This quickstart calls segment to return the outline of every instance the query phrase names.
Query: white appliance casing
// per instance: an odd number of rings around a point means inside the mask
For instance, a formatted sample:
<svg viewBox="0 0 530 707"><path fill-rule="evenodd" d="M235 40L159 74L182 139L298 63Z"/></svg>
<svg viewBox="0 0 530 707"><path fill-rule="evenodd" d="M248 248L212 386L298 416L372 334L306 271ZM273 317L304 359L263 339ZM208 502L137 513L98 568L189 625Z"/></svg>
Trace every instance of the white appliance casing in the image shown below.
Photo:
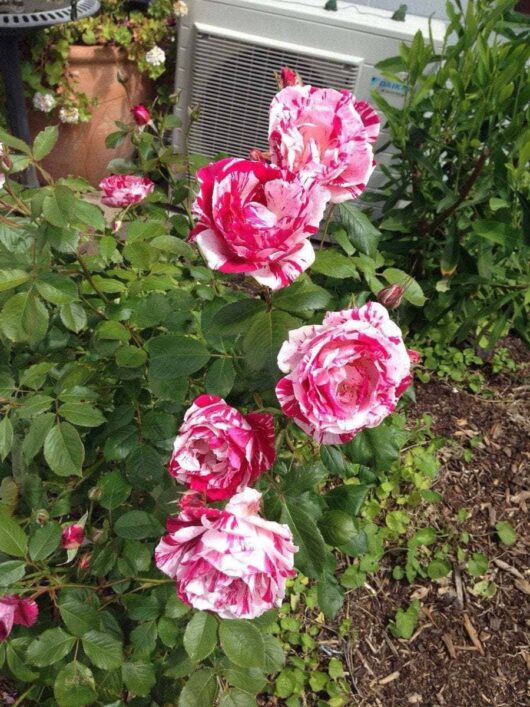
<svg viewBox="0 0 530 707"><path fill-rule="evenodd" d="M174 140L178 149L183 150L190 107L200 105L201 117L190 129L188 139L188 151L214 157L220 153L246 157L250 148L267 149L267 117L269 102L277 90L273 73L285 64L300 71L306 83L349 89L360 99L371 101L371 90L377 90L391 103L399 106L403 99L404 87L386 80L375 67L380 60L399 54L400 42L410 43L418 29L427 38L431 32L436 47L441 48L446 28L443 21L407 15L405 22L392 20L390 11L339 1L337 12L323 10L324 0L188 0L188 16L180 20L177 57L176 90L181 95L176 111L184 126L175 132ZM375 173L369 185L375 187L382 176ZM378 154L378 163L387 160L390 154ZM378 144L385 144L386 138L383 132Z"/></svg>

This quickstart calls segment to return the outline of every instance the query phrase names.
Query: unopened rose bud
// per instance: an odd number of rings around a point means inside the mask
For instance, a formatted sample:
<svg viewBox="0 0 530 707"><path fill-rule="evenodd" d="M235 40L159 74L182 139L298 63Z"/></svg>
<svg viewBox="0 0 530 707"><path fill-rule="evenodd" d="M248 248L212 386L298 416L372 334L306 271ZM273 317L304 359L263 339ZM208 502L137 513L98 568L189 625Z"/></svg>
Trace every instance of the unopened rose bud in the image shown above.
<svg viewBox="0 0 530 707"><path fill-rule="evenodd" d="M267 163L271 161L271 151L263 151L255 148L250 150L249 155L250 159L256 161Z"/></svg>
<svg viewBox="0 0 530 707"><path fill-rule="evenodd" d="M45 509L41 509L37 511L35 518L37 523L41 525L45 524L49 519L49 514Z"/></svg>
<svg viewBox="0 0 530 707"><path fill-rule="evenodd" d="M91 553L84 553L79 559L78 566L80 570L86 570L89 568L91 559Z"/></svg>
<svg viewBox="0 0 530 707"><path fill-rule="evenodd" d="M142 127L148 124L151 118L149 110L142 104L139 104L134 106L131 110L132 115L136 124Z"/></svg>
<svg viewBox="0 0 530 707"><path fill-rule="evenodd" d="M420 362L421 360L421 354L417 351L411 349L407 349L407 353L408 353L411 364L415 364Z"/></svg>
<svg viewBox="0 0 530 707"><path fill-rule="evenodd" d="M61 547L68 550L78 548L83 542L85 538L84 528L78 525L73 524L63 528L61 539Z"/></svg>
<svg viewBox="0 0 530 707"><path fill-rule="evenodd" d="M289 86L302 86L303 82L301 76L295 70L288 67L282 67L282 68L277 76L277 82L280 90Z"/></svg>
<svg viewBox="0 0 530 707"><path fill-rule="evenodd" d="M377 295L377 301L388 309L395 309L400 306L405 290L400 285L394 284L395 285L390 285L381 289Z"/></svg>
<svg viewBox="0 0 530 707"><path fill-rule="evenodd" d="M88 496L89 500L93 501L97 501L101 499L102 493L101 489L98 487L92 487L88 492Z"/></svg>

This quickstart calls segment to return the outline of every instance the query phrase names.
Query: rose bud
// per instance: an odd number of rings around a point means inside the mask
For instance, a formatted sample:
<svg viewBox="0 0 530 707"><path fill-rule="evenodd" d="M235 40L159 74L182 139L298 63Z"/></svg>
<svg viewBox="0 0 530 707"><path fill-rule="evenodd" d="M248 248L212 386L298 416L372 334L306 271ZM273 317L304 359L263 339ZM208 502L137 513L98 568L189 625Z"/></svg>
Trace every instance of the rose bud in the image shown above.
<svg viewBox="0 0 530 707"><path fill-rule="evenodd" d="M41 509L37 511L35 518L36 522L40 525L44 525L48 520L49 518L49 514L45 509Z"/></svg>
<svg viewBox="0 0 530 707"><path fill-rule="evenodd" d="M101 199L103 204L113 207L125 207L139 202L146 198L153 190L155 185L153 181L147 177L143 177L131 175L112 175L105 178L100 182L99 186L103 193Z"/></svg>
<svg viewBox="0 0 530 707"><path fill-rule="evenodd" d="M302 86L303 82L301 76L295 70L288 67L282 67L278 76L277 75L277 80L278 86L280 90L285 88L289 86Z"/></svg>
<svg viewBox="0 0 530 707"><path fill-rule="evenodd" d="M73 524L63 528L61 539L61 547L68 550L78 548L83 542L85 538L84 528L78 525Z"/></svg>
<svg viewBox="0 0 530 707"><path fill-rule="evenodd" d="M131 109L131 113L133 117L135 122L138 126L142 127L148 124L151 118L149 111L144 105L138 104Z"/></svg>
<svg viewBox="0 0 530 707"><path fill-rule="evenodd" d="M92 501L97 501L101 499L102 493L101 489L99 487L95 486L90 489L88 493L88 499Z"/></svg>
<svg viewBox="0 0 530 707"><path fill-rule="evenodd" d="M399 307L402 301L405 291L405 289L399 285L395 284L382 288L377 295L377 301L388 309L395 309Z"/></svg>
<svg viewBox="0 0 530 707"><path fill-rule="evenodd" d="M80 570L86 570L89 568L91 559L91 553L84 553L79 559L78 566Z"/></svg>

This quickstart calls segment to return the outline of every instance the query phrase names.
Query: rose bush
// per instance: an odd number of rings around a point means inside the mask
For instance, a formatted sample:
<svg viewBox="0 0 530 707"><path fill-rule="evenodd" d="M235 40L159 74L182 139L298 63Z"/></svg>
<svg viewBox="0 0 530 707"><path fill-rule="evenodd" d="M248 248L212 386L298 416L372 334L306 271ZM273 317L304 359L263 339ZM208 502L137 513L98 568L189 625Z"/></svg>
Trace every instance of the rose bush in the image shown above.
<svg viewBox="0 0 530 707"><path fill-rule="evenodd" d="M251 704L255 692L273 690L267 678L283 667L285 646L276 637L291 604L283 597L295 569L306 577L326 618L339 612L343 595L334 567L346 554L355 559L374 546L374 512L364 512L363 501L379 491L378 474L398 463L403 421L392 413L409 379L409 361L399 328L373 300L383 285L407 276L385 265L377 251L379 235L359 209L347 202L338 206L338 220L321 219L330 194L302 167L296 174L261 161L228 159L199 170L197 184L186 177L199 160L172 153L165 134L176 127L173 115L158 120L153 108L149 124L123 126L110 140L131 136L139 150L138 176L111 177L100 197L122 205L106 220L100 206L85 198L86 185L74 176L30 191L12 178L52 150L59 131L49 127L29 146L3 132L2 173L7 175L0 197L0 409L0 582L5 639L0 645L9 694L29 705L69 707L113 704L197 706ZM132 203L120 189L139 180L150 196ZM416 283L408 280L404 299L422 299ZM288 379L297 415L280 392ZM39 610L22 616L18 597ZM343 431L351 441L335 446ZM326 442L319 445L300 425ZM322 155L329 149L329 136L324 136ZM204 267L197 244L211 267Z"/></svg>

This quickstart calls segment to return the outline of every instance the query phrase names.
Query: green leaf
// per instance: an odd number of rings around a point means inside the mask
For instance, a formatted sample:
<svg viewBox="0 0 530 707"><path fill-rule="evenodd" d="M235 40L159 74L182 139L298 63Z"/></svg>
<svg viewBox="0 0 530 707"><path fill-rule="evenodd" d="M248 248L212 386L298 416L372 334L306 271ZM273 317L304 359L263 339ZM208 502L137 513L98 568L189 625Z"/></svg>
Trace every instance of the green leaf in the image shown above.
<svg viewBox="0 0 530 707"><path fill-rule="evenodd" d="M143 661L137 661L133 662L125 662L122 666L122 675L123 681L129 692L133 695L143 697L148 695L156 683L156 674L154 665L152 663Z"/></svg>
<svg viewBox="0 0 530 707"><path fill-rule="evenodd" d="M205 366L210 357L210 353L202 343L188 336L169 334L165 334L149 340L146 345L150 360L150 374L153 378L163 380L177 377L190 375Z"/></svg>
<svg viewBox="0 0 530 707"><path fill-rule="evenodd" d="M29 669L26 657L26 648L31 642L30 637L19 637L21 638L10 639L7 645L6 653L7 663L10 670L17 679L26 682L31 682L38 678L39 673Z"/></svg>
<svg viewBox="0 0 530 707"><path fill-rule="evenodd" d="M267 674L277 672L283 668L285 664L286 658L281 642L275 637L265 632L263 635L265 655L265 660L264 669Z"/></svg>
<svg viewBox="0 0 530 707"><path fill-rule="evenodd" d="M62 305L60 308L60 317L62 322L66 328L75 333L77 333L86 327L87 323L87 315L81 303L73 302L74 303Z"/></svg>
<svg viewBox="0 0 530 707"><path fill-rule="evenodd" d="M7 587L20 581L25 576L25 562L18 560L12 560L0 563L0 587Z"/></svg>
<svg viewBox="0 0 530 707"><path fill-rule="evenodd" d="M260 692L268 682L264 672L257 668L242 668L226 660L226 667L224 670L223 676L230 685L238 688L248 693L254 694ZM273 637L263 633L264 644L267 646L267 639ZM266 665L269 665L268 659L266 655ZM269 672L277 672L275 668Z"/></svg>
<svg viewBox="0 0 530 707"><path fill-rule="evenodd" d="M16 269L10 269L8 270L0 270L0 292L15 288L29 280L32 274L22 270Z"/></svg>
<svg viewBox="0 0 530 707"><path fill-rule="evenodd" d="M95 679L90 669L76 660L75 661L63 667L57 675L54 685L54 695L57 701L58 707L83 707L92 703L97 699Z"/></svg>
<svg viewBox="0 0 530 707"><path fill-rule="evenodd" d="M81 472L84 459L84 446L76 429L69 422L63 422L55 425L48 433L45 439L44 446L44 456L49 467L59 476L67 476L74 475L81 476Z"/></svg>
<svg viewBox="0 0 530 707"><path fill-rule="evenodd" d="M451 571L451 565L446 560L440 559L434 559L429 562L427 569L427 575L432 579L439 579L447 576Z"/></svg>
<svg viewBox="0 0 530 707"><path fill-rule="evenodd" d="M33 156L36 161L40 161L52 151L59 137L59 131L58 126L47 126L45 129L38 133L33 142Z"/></svg>
<svg viewBox="0 0 530 707"><path fill-rule="evenodd" d="M212 707L216 697L218 689L216 677L214 670L210 668L204 668L193 673L185 685L180 694L178 703L178 707Z"/></svg>
<svg viewBox="0 0 530 707"><path fill-rule="evenodd" d="M288 287L283 288L277 292L273 293L272 298L273 305L278 308L288 311L297 312L302 312L308 310L315 310L327 308L331 300L331 296L328 291L312 282L307 275L303 275Z"/></svg>
<svg viewBox="0 0 530 707"><path fill-rule="evenodd" d="M149 490L156 486L165 476L165 469L164 460L157 450L150 446L145 444L138 447L131 452L127 458L126 465L126 477L133 487L142 489Z"/></svg>
<svg viewBox="0 0 530 707"><path fill-rule="evenodd" d="M344 592L339 586L334 576L326 573L317 585L317 592L318 604L327 618L333 619L343 606L344 598Z"/></svg>
<svg viewBox="0 0 530 707"><path fill-rule="evenodd" d="M217 637L218 621L214 616L205 612L200 612L195 614L187 625L183 639L183 645L190 659L194 662L200 662L213 652L217 644Z"/></svg>
<svg viewBox="0 0 530 707"><path fill-rule="evenodd" d="M55 421L55 416L52 412L37 415L32 421L27 434L22 443L22 451L24 459L28 462L32 460L41 449L48 433L52 427Z"/></svg>
<svg viewBox="0 0 530 707"><path fill-rule="evenodd" d="M20 381L21 385L32 388L36 390L40 388L45 381L48 374L53 368L55 364L48 362L41 362L28 367L20 372Z"/></svg>
<svg viewBox="0 0 530 707"><path fill-rule="evenodd" d="M118 366L128 368L137 368L143 365L147 359L147 353L144 349L134 345L125 345L116 351L115 358Z"/></svg>
<svg viewBox="0 0 530 707"><path fill-rule="evenodd" d="M391 416L376 428L366 429L356 435L352 441L343 446L352 462L366 466L372 467L374 471L387 471L394 462L398 460L401 447L407 437L407 433L396 427Z"/></svg>
<svg viewBox="0 0 530 707"><path fill-rule="evenodd" d="M315 261L312 266L313 271L335 279L359 278L358 272L355 264L352 259L334 249L327 248L322 249L317 252Z"/></svg>
<svg viewBox="0 0 530 707"><path fill-rule="evenodd" d="M120 471L116 470L102 476L98 483L98 487L102 493L98 503L105 509L112 510L121 506L129 497L131 490L131 486L124 480Z"/></svg>
<svg viewBox="0 0 530 707"><path fill-rule="evenodd" d="M517 535L515 530L511 524L507 521L498 521L495 526L499 538L503 544L509 546L514 544L517 540Z"/></svg>
<svg viewBox="0 0 530 707"><path fill-rule="evenodd" d="M75 205L75 218L82 223L89 226L97 231L105 231L105 220L103 212L99 206L77 198Z"/></svg>
<svg viewBox="0 0 530 707"><path fill-rule="evenodd" d="M296 566L306 575L312 577L320 577L323 571L326 554L325 542L314 520L306 511L301 508L296 499L288 499L282 504L281 521L288 524L293 533L295 544L300 548L295 557Z"/></svg>
<svg viewBox="0 0 530 707"><path fill-rule="evenodd" d="M5 131L0 129L0 141L6 145L14 149L19 151L28 156L31 156L31 151L29 147L25 142Z"/></svg>
<svg viewBox="0 0 530 707"><path fill-rule="evenodd" d="M53 398L49 396L40 394L36 394L34 395L29 395L24 399L22 404L18 410L18 415L23 419L29 419L44 412L49 409L49 408L53 402Z"/></svg>
<svg viewBox="0 0 530 707"><path fill-rule="evenodd" d="M60 628L53 628L45 631L28 646L26 655L29 663L38 667L43 667L51 665L57 662L66 656L72 649L76 639L68 634Z"/></svg>
<svg viewBox="0 0 530 707"><path fill-rule="evenodd" d="M217 395L223 398L229 394L234 384L236 376L236 372L231 358L218 358L209 367L206 375L205 384L206 392L212 395Z"/></svg>
<svg viewBox="0 0 530 707"><path fill-rule="evenodd" d="M379 239L381 235L378 229L374 227L368 218L358 207L354 206L352 202L346 202L338 205L339 217L346 230L351 243L361 252L372 257L376 256Z"/></svg>
<svg viewBox="0 0 530 707"><path fill-rule="evenodd" d="M0 422L0 460L4 461L11 449L13 442L14 435L12 423L7 415L5 415Z"/></svg>
<svg viewBox="0 0 530 707"><path fill-rule="evenodd" d="M29 541L29 552L30 558L34 561L40 561L45 559L51 555L59 546L61 538L61 527L58 523L51 521L42 526L37 528L32 534Z"/></svg>
<svg viewBox="0 0 530 707"><path fill-rule="evenodd" d="M426 298L421 287L416 280L403 271L396 268L386 268L382 274L389 284L397 284L405 288L404 295L404 299L414 305L420 307L424 305L426 301Z"/></svg>
<svg viewBox="0 0 530 707"><path fill-rule="evenodd" d="M350 514L341 510L331 510L324 513L318 523L318 526L326 543L334 547L346 544L353 536L357 534L357 529L353 520Z"/></svg>
<svg viewBox="0 0 530 707"><path fill-rule="evenodd" d="M256 707L256 699L248 693L236 688L234 689L230 689L222 694L219 703L219 707Z"/></svg>
<svg viewBox="0 0 530 707"><path fill-rule="evenodd" d="M488 560L484 553L476 552L472 554L472 558L468 560L467 566L467 570L470 575L476 577L481 576L485 574L488 568Z"/></svg>
<svg viewBox="0 0 530 707"><path fill-rule="evenodd" d="M247 330L248 326L249 320L259 313L265 312L267 306L263 301L255 299L243 299L228 304L220 308L216 313L213 318L214 327L218 328L221 334L226 335L237 335Z"/></svg>
<svg viewBox="0 0 530 707"><path fill-rule="evenodd" d="M256 371L265 369L274 373L278 373L277 362L277 356L280 348L288 336L290 330L298 328L301 322L285 312L279 311L265 312L255 314L252 320L248 322L248 329L243 341L243 351L245 355L247 364L251 370Z"/></svg>
<svg viewBox="0 0 530 707"><path fill-rule="evenodd" d="M35 283L37 289L43 298L48 301L58 305L69 304L79 299L77 286L73 280L63 275L56 273L40 273Z"/></svg>
<svg viewBox="0 0 530 707"><path fill-rule="evenodd" d="M163 532L163 528L154 516L143 511L134 510L125 513L117 520L114 526L115 533L120 537L126 539L131 539L158 538Z"/></svg>
<svg viewBox="0 0 530 707"><path fill-rule="evenodd" d="M71 423L78 426L87 427L97 427L105 422L105 418L101 412L86 402L67 402L60 406L59 410L59 414Z"/></svg>
<svg viewBox="0 0 530 707"><path fill-rule="evenodd" d="M219 630L219 637L222 649L227 657L236 665L243 668L263 668L265 663L265 647L262 635L258 629L252 624L243 620L225 620L220 623Z"/></svg>
<svg viewBox="0 0 530 707"><path fill-rule="evenodd" d="M99 627L99 614L97 608L87 599L88 595L83 596L77 590L74 592L67 590L60 593L59 610L63 621L70 632L77 637L82 637L88 632Z"/></svg>
<svg viewBox="0 0 530 707"><path fill-rule="evenodd" d="M14 342L24 342L35 343L43 339L47 331L49 318L47 310L42 301L30 292L21 292L11 297L5 304L0 314L0 329L8 339Z"/></svg>
<svg viewBox="0 0 530 707"><path fill-rule="evenodd" d="M112 670L120 667L123 662L123 654L121 642L110 634L95 630L91 630L82 637L82 643L84 651L90 660L95 666L104 670Z"/></svg>
<svg viewBox="0 0 530 707"><path fill-rule="evenodd" d="M409 542L412 544L425 545L431 545L436 541L437 537L437 533L435 529L430 527L426 527L416 531L414 535Z"/></svg>
<svg viewBox="0 0 530 707"><path fill-rule="evenodd" d="M360 511L368 491L368 487L364 485L352 485L348 484L336 487L325 494L324 499L329 509L340 510L348 513L353 516L357 515Z"/></svg>
<svg viewBox="0 0 530 707"><path fill-rule="evenodd" d="M393 634L399 638L410 639L414 633L418 621L420 605L418 600L414 600L407 610L398 609L394 622L391 622L390 629Z"/></svg>
<svg viewBox="0 0 530 707"><path fill-rule="evenodd" d="M27 549L27 537L24 531L6 511L0 505L0 551L8 555L16 557L24 557Z"/></svg>
<svg viewBox="0 0 530 707"><path fill-rule="evenodd" d="M52 190L44 199L42 209L42 216L51 224L59 228L68 228L74 214L76 199L72 190L65 186L57 185Z"/></svg>

